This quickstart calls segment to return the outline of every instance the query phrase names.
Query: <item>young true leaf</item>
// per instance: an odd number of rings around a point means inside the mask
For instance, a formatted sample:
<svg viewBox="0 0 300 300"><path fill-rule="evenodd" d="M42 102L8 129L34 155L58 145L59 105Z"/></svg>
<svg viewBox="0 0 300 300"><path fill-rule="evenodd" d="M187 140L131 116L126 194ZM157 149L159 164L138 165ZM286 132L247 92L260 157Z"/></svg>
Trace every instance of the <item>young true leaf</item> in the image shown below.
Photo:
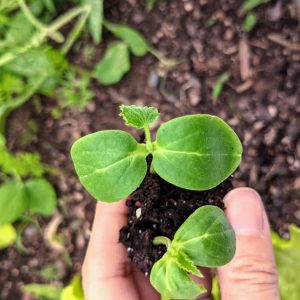
<svg viewBox="0 0 300 300"><path fill-rule="evenodd" d="M177 259L176 260L177 265L183 270L194 275L198 277L203 277L202 273L200 271L193 263L186 254L182 251L178 251L177 255L176 256Z"/></svg>
<svg viewBox="0 0 300 300"><path fill-rule="evenodd" d="M162 258L155 263L151 271L150 278L151 283L159 293L172 299L194 299L201 293L206 290L192 281L186 272L201 276L195 270L197 266L203 266L214 267L221 266L229 262L232 258L235 252L235 235L222 210L215 206L208 205L198 208L180 227L175 234L174 238L167 251Z"/></svg>
<svg viewBox="0 0 300 300"><path fill-rule="evenodd" d="M157 120L160 114L159 113L157 109L153 107L140 107L133 105L121 105L120 108L121 111L120 114L124 120L126 124L127 125L132 126L139 129L149 125Z"/></svg>
<svg viewBox="0 0 300 300"><path fill-rule="evenodd" d="M279 281L280 295L282 300L296 300L300 299L300 278L298 275L300 267L300 227L294 226L296 225L291 225L289 229L290 229L290 234L291 236L289 241L284 240L279 237L276 233L272 232L272 240L274 249L277 268L279 275Z"/></svg>
<svg viewBox="0 0 300 300"><path fill-rule="evenodd" d="M177 118L163 124L158 130L154 146L153 159L152 164L157 174L167 181L182 188L193 190L206 190L215 187L231 175L238 166L241 160L242 146L235 132L221 119L217 117L209 115L191 115Z"/></svg>
<svg viewBox="0 0 300 300"><path fill-rule="evenodd" d="M255 26L257 22L257 14L255 13L249 13L246 18L242 26L242 30L245 32L250 32Z"/></svg>
<svg viewBox="0 0 300 300"><path fill-rule="evenodd" d="M101 42L102 36L103 13L103 0L87 0L87 1L90 5L90 11L88 23L89 27L89 30L92 36L95 43L98 44Z"/></svg>
<svg viewBox="0 0 300 300"><path fill-rule="evenodd" d="M105 21L105 25L108 30L112 32L115 36L123 40L128 46L130 50L134 55L139 56L144 56L148 52L150 47L149 46L147 42L143 36L135 30L125 25L114 24L107 21Z"/></svg>
<svg viewBox="0 0 300 300"><path fill-rule="evenodd" d="M27 208L27 204L26 200L27 200L26 194L23 183L18 181L10 181L0 186L0 226L5 224L12 223L18 219L23 213Z"/></svg>
<svg viewBox="0 0 300 300"><path fill-rule="evenodd" d="M162 258L153 265L150 276L150 281L152 286L162 295L171 299L189 299L193 300L199 295L207 291L202 285L196 284L188 275L186 271L180 268L177 263L175 258L167 252Z"/></svg>
<svg viewBox="0 0 300 300"><path fill-rule="evenodd" d="M17 234L15 229L11 224L7 224L5 225L1 225L0 228L0 249L6 248L14 243L17 237Z"/></svg>
<svg viewBox="0 0 300 300"><path fill-rule="evenodd" d="M95 70L95 76L98 81L103 84L106 85L114 84L120 81L123 76L129 71L130 67L129 53L127 45L121 42L115 42L110 45L101 61L96 65Z"/></svg>
<svg viewBox="0 0 300 300"><path fill-rule="evenodd" d="M147 168L146 160L147 152L145 145L138 144L134 138L126 132L115 130L109 130L88 135L75 142L72 147L71 154L77 173L83 186L98 200L110 202L119 200L127 196L139 186L145 176Z"/></svg>
<svg viewBox="0 0 300 300"><path fill-rule="evenodd" d="M47 180L43 179L31 179L33 180L28 180L25 184L26 191L28 200L28 209L36 213L40 214L44 216L50 216L54 211L56 207L56 195L54 190L51 184Z"/></svg>
<svg viewBox="0 0 300 300"><path fill-rule="evenodd" d="M223 211L218 207L207 205L198 209L192 214L188 218L180 227L175 234L172 244L183 251L194 264L198 266L213 267L224 265L230 261L233 257L235 252L235 235L231 226L228 222Z"/></svg>
<svg viewBox="0 0 300 300"><path fill-rule="evenodd" d="M242 3L242 8L244 11L248 11L253 9L261 5L269 2L271 0L245 0L243 4Z"/></svg>
<svg viewBox="0 0 300 300"><path fill-rule="evenodd" d="M60 298L60 300L84 300L84 296L82 287L80 275L78 274L76 275L75 275L70 284L63 289Z"/></svg>

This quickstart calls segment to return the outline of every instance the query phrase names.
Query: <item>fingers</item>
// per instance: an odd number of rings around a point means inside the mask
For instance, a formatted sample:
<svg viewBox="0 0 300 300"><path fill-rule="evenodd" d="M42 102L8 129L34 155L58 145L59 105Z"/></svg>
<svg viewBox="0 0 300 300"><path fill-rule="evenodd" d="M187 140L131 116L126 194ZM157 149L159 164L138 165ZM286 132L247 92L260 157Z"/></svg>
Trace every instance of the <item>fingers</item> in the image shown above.
<svg viewBox="0 0 300 300"><path fill-rule="evenodd" d="M222 300L246 300L250 299L279 300L277 277L271 240L269 224L267 218L260 196L253 190L249 188L239 188L230 192L224 199L227 216L236 233L236 254L232 261L227 265L218 269Z"/></svg>
<svg viewBox="0 0 300 300"><path fill-rule="evenodd" d="M126 224L127 220L127 212L124 201L116 203L97 203L97 205L92 232L82 270L83 282L83 286L86 300L95 300L99 299L104 300L120 299L127 300L136 300L140 299L133 279L131 275L131 265L128 260L126 250L118 241L120 228Z"/></svg>

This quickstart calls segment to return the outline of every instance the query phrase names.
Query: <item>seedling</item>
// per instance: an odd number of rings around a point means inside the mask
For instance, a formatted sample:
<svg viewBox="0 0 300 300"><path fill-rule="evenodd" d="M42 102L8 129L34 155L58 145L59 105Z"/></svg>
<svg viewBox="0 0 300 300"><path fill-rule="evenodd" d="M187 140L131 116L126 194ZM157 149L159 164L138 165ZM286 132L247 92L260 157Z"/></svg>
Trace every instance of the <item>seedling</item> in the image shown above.
<svg viewBox="0 0 300 300"><path fill-rule="evenodd" d="M121 115L127 125L140 129L144 129L146 139L146 143L138 143L129 133L118 130L109 130L97 132L83 137L74 143L71 153L75 168L83 185L97 200L109 202L117 201L129 195L140 185L147 172L146 156L152 155L152 161L149 172L156 173L165 180L179 187L192 190L205 190L215 187L231 175L240 163L242 151L242 146L236 134L224 121L217 117L209 115L190 115L177 118L162 124L157 131L156 140L152 141L149 125L158 120L159 114L156 108L121 105ZM165 297L173 299L193 299L205 291L204 287L197 284L189 277L189 273L202 278L197 266L214 267L223 265L232 259L235 251L235 235L222 210L214 206L208 205L199 208L191 215L187 219L176 232L172 241L168 237L158 236L153 241L154 245L162 244L167 247L167 251L162 258L155 263L151 271L150 278L151 283L156 290Z"/></svg>
<svg viewBox="0 0 300 300"><path fill-rule="evenodd" d="M150 278L151 283L162 295L171 299L194 299L200 294L206 291L204 287L195 283L188 275L188 273L192 274L198 277L204 277L196 266L211 267L216 267L224 265L230 261L234 255L235 251L235 235L222 210L214 206L208 205L199 208L192 214L188 218L180 227L175 234L172 241L165 237L156 237L153 244L163 244L167 247L167 251L162 258L155 263L151 271Z"/></svg>
<svg viewBox="0 0 300 300"><path fill-rule="evenodd" d="M149 125L158 119L159 114L156 108L148 107L126 106L122 105L120 114L128 125L145 131L146 143L138 143L129 133L119 130L110 130L100 131L83 137L74 143L71 154L76 170L81 182L91 195L100 201L111 202L117 201L128 196L140 185L146 174L147 170L146 156L152 154L151 172L156 173L165 180L179 187L192 190L206 190L215 187L232 174L241 161L242 146L235 132L221 119L215 116L203 114L183 116L167 122L161 125L157 132L156 141L152 141Z"/></svg>

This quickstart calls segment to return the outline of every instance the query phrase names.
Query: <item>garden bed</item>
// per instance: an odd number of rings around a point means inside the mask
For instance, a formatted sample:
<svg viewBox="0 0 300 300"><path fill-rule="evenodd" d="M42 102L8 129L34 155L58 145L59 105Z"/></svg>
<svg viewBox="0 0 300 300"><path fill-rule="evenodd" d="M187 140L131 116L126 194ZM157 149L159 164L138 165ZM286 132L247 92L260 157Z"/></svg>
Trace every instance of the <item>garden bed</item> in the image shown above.
<svg viewBox="0 0 300 300"><path fill-rule="evenodd" d="M273 1L256 9L258 21L251 33L243 33L241 28L246 17L238 11L243 1L160 1L151 12L146 12L142 1L129 0L121 1L115 0L108 3L105 9L106 18L111 21L128 24L140 31L150 43L168 57L178 58L183 61L173 69L166 68L150 55L132 59L132 69L121 82L114 86L104 87L93 81L94 101L83 111L66 109L60 119L53 119L51 112L56 103L52 99L42 98L39 106L36 101L29 102L10 116L7 129L9 148L14 151L38 151L42 156L43 162L58 169L57 175L50 178L56 188L59 198L59 211L49 221L53 223L58 216L63 217L56 231L63 239L73 264L68 267L68 260L64 254L45 242L42 234L31 225L24 231L24 244L27 249L25 254L12 247L0 253L0 299L20 299L22 283L45 282L39 271L47 264L55 264L60 273L55 280L67 283L80 269L88 240L95 204L79 183L72 166L69 151L74 140L81 136L94 131L123 127L122 121L117 117L119 103L158 106L164 121L184 114L201 113L211 113L219 116L228 122L238 134L244 146L243 160L232 181L234 186L249 186L255 188L262 195L270 220L272 228L288 239L288 226L292 223L300 225L300 183L298 175L300 166L299 121L300 113L300 53L299 14L293 1ZM83 42L78 42L70 54L70 61L83 67L91 67L96 61L83 62L82 53ZM22 136L27 123L32 119L37 121L38 131L32 135L32 143L26 147L21 144ZM231 76L225 85L218 100L214 103L210 92L218 78L226 72ZM96 50L97 55L102 54L110 39L109 35L104 33L104 42ZM45 227L48 223L44 220L41 225Z"/></svg>

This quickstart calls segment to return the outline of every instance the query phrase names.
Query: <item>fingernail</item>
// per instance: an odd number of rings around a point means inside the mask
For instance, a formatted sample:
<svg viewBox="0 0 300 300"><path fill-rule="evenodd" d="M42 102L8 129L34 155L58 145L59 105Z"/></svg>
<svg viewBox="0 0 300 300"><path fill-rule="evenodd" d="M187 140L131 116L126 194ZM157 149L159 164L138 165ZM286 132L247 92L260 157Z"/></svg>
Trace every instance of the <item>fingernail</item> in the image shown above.
<svg viewBox="0 0 300 300"><path fill-rule="evenodd" d="M225 197L224 201L226 210L226 214L232 226L237 234L249 235L252 234L259 234L263 233L264 227L263 217L264 211L261 199L257 192L249 188L239 188L232 191Z"/></svg>

